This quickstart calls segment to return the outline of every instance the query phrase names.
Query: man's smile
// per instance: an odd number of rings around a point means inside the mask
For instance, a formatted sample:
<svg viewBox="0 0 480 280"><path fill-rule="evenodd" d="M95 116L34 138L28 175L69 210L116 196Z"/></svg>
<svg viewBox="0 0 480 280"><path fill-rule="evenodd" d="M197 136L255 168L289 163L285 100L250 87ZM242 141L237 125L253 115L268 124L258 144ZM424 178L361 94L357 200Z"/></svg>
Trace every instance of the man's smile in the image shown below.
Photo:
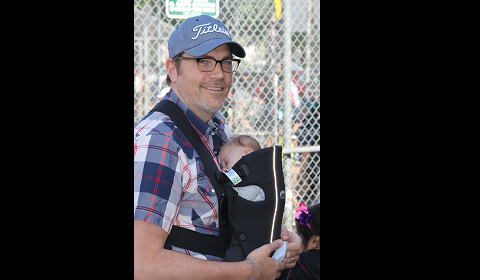
<svg viewBox="0 0 480 280"><path fill-rule="evenodd" d="M214 91L221 91L224 89L222 88L212 87L208 87L202 86L202 88L203 88Z"/></svg>

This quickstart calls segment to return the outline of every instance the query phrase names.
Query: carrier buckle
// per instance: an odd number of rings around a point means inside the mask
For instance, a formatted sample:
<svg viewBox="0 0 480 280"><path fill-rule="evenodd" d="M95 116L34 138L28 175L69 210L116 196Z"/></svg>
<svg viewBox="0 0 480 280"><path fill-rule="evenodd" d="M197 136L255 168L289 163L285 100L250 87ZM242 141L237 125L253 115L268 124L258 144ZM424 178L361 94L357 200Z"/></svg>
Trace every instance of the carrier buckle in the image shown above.
<svg viewBox="0 0 480 280"><path fill-rule="evenodd" d="M238 170L238 175L239 175L243 178L248 176L250 175L250 171L247 165L245 164L243 164Z"/></svg>

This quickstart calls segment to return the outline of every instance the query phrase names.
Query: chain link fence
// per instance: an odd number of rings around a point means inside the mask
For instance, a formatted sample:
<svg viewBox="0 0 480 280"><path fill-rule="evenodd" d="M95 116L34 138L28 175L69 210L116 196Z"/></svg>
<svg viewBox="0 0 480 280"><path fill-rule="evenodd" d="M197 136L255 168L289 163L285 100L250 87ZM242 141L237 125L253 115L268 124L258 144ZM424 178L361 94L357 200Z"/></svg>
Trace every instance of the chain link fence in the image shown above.
<svg viewBox="0 0 480 280"><path fill-rule="evenodd" d="M264 148L279 144L284 147L284 169L287 191L287 202L284 221L290 230L294 230L294 211L302 201L309 206L320 202L320 0L220 0L219 19L227 26L234 40L244 46L248 56L242 60L239 71L235 73L232 87L222 112L234 134L245 134L256 138ZM184 19L168 18L165 10L166 0L146 1L134 0L134 127L168 91L165 81L166 76L165 63L168 57L168 40L172 32ZM281 2L282 10L280 18L276 16L275 2Z"/></svg>

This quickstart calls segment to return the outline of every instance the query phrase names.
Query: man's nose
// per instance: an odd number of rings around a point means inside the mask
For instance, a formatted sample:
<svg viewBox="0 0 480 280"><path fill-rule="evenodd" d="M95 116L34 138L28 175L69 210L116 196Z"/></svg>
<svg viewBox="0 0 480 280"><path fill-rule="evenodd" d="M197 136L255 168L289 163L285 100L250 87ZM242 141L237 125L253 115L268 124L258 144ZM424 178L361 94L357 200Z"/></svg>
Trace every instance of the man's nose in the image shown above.
<svg viewBox="0 0 480 280"><path fill-rule="evenodd" d="M213 79L219 79L219 80L224 78L225 76L225 74L220 63L217 63L213 71L211 72L210 73L210 77Z"/></svg>

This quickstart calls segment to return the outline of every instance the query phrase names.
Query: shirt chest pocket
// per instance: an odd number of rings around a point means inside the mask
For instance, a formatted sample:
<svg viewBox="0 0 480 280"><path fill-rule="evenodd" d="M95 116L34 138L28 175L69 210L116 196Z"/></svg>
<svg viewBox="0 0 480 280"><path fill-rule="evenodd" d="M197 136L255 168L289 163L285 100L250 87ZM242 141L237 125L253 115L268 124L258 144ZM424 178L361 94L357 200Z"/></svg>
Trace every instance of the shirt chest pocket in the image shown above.
<svg viewBox="0 0 480 280"><path fill-rule="evenodd" d="M209 181L208 177L205 173L201 172L197 178L198 190L199 195L204 196L209 199L210 202L214 202L217 200L216 197L216 192L213 186Z"/></svg>
<svg viewBox="0 0 480 280"><path fill-rule="evenodd" d="M200 157L195 157L196 159L197 182L198 187L198 191L205 196L210 197L214 197L217 195L213 186L209 181L208 175L207 175L205 171L202 163L200 159ZM213 202L211 198L210 201L212 201Z"/></svg>
<svg viewBox="0 0 480 280"><path fill-rule="evenodd" d="M214 191L205 174L202 176L198 176L196 182L191 182L197 186L192 186L190 192L186 192L182 200L182 203L180 209L180 214L186 217L191 217L191 223L195 226L203 227L202 226L216 227L216 223L218 204L218 200Z"/></svg>
<svg viewBox="0 0 480 280"><path fill-rule="evenodd" d="M197 179L190 182L191 185L185 193L182 199L182 203L185 208L190 208L184 204L188 204L192 208L196 210L198 209L203 212L213 210L210 208L218 206L218 201L215 190L211 184L206 174L201 171L196 178ZM190 209L186 209L184 210L189 211ZM208 209L204 208L208 207Z"/></svg>

